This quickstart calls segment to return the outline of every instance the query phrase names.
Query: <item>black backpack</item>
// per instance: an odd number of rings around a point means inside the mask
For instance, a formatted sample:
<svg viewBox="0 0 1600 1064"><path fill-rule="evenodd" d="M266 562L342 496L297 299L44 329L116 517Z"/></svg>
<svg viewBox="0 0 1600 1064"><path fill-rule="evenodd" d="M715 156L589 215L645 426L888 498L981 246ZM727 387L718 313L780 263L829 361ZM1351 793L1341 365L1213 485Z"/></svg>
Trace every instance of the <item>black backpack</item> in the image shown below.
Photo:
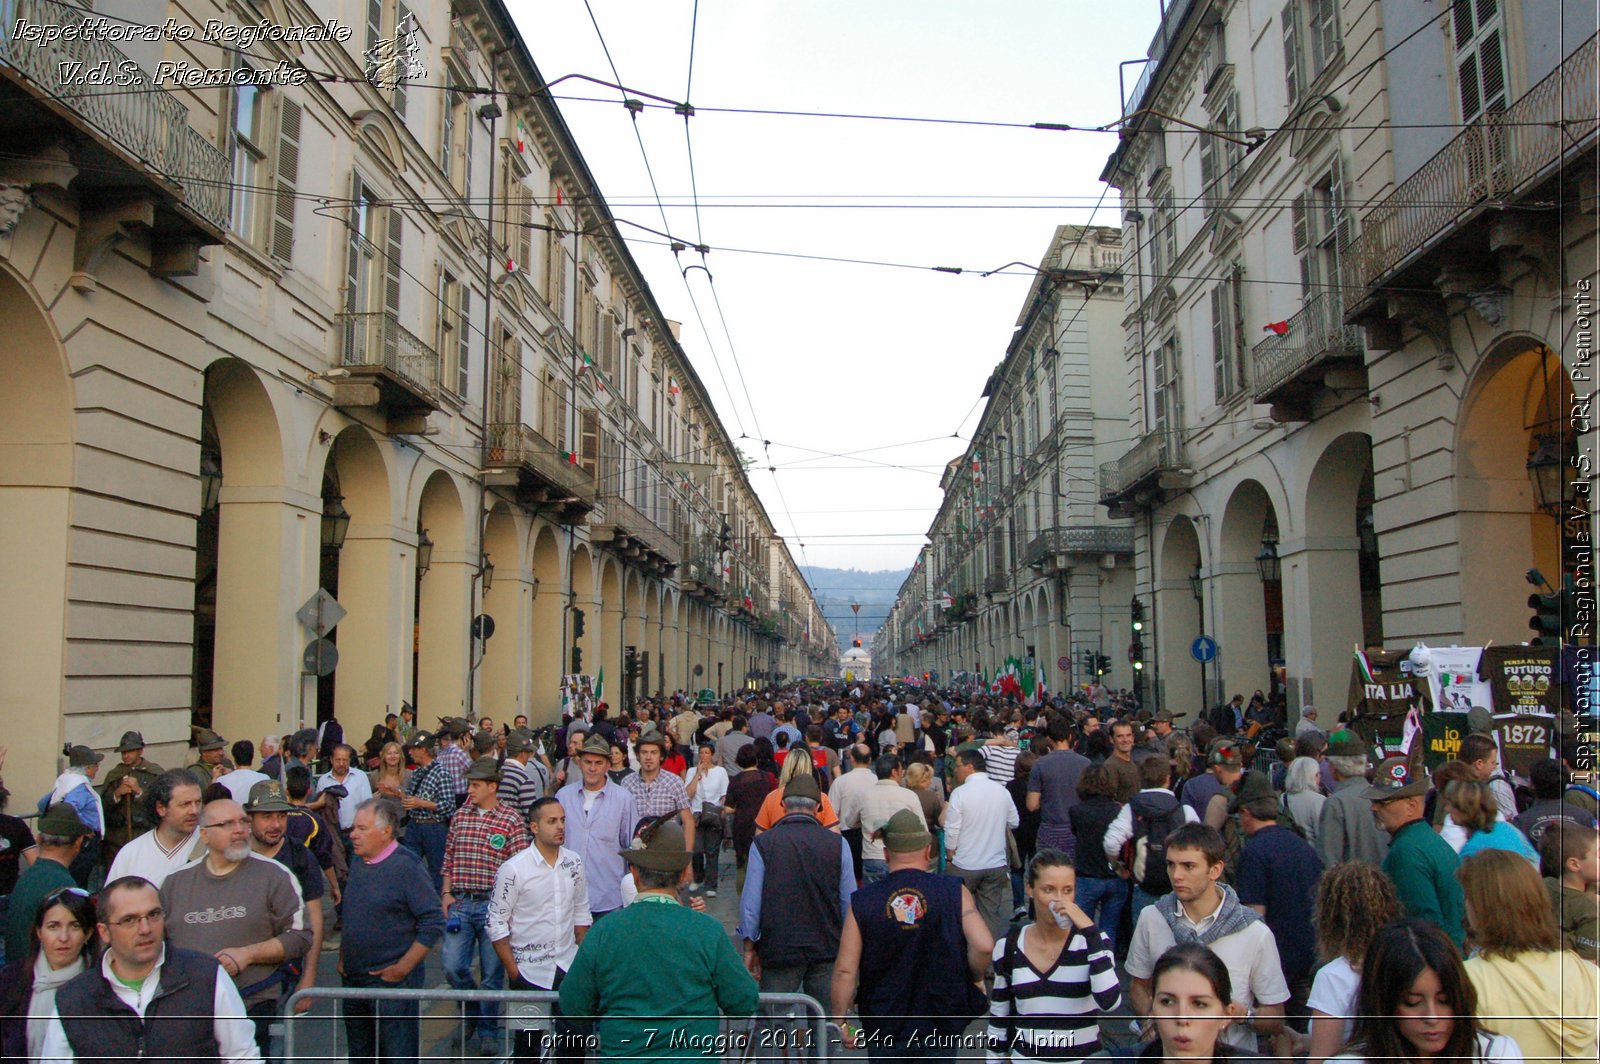
<svg viewBox="0 0 1600 1064"><path fill-rule="evenodd" d="M1133 834L1128 844L1129 849L1125 863L1135 884L1148 895L1156 897L1170 893L1172 889L1166 869L1166 840L1169 835L1187 822L1184 804L1175 800L1174 806L1166 812L1152 815L1142 813L1130 803L1129 810L1133 820Z"/></svg>

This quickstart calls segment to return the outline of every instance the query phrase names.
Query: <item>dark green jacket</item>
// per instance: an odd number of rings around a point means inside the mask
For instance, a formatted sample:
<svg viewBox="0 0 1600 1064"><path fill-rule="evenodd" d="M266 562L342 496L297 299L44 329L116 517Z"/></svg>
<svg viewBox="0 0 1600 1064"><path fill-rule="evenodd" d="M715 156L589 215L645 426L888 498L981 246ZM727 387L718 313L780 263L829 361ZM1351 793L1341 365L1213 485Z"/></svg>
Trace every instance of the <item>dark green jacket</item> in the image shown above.
<svg viewBox="0 0 1600 1064"><path fill-rule="evenodd" d="M114 765L100 782L97 788L101 796L106 819L105 844L112 849L119 848L154 826L146 819L144 798L125 795L114 800L112 796L121 780L128 775L134 776L142 791L147 790L164 771L160 766L147 761L142 761L132 767L119 763Z"/></svg>
<svg viewBox="0 0 1600 1064"><path fill-rule="evenodd" d="M560 987L560 1007L569 1018L603 1017L599 1023L599 1059L631 1058L712 1061L724 1055L715 1043L719 1030L718 1014L749 1016L758 1003L758 987L718 920L680 905L675 900L655 901L647 894L626 908L612 912L590 929ZM642 943L672 943L670 961L659 949L641 948Z"/></svg>
<svg viewBox="0 0 1600 1064"><path fill-rule="evenodd" d="M32 924L41 902L58 889L78 885L66 868L55 860L40 856L29 868L22 872L10 897L5 936L5 956L11 960L26 957Z"/></svg>
<svg viewBox="0 0 1600 1064"><path fill-rule="evenodd" d="M1566 934L1573 949L1581 956L1593 963L1600 964L1600 902L1595 895L1567 888L1558 879L1546 877L1543 881L1549 894L1555 914L1562 931Z"/></svg>
<svg viewBox="0 0 1600 1064"><path fill-rule="evenodd" d="M1464 904L1462 888L1455 875L1461 861L1454 850L1423 819L1405 825L1392 835L1388 852L1382 867L1394 882L1407 915L1432 922L1444 930L1460 949L1464 947Z"/></svg>

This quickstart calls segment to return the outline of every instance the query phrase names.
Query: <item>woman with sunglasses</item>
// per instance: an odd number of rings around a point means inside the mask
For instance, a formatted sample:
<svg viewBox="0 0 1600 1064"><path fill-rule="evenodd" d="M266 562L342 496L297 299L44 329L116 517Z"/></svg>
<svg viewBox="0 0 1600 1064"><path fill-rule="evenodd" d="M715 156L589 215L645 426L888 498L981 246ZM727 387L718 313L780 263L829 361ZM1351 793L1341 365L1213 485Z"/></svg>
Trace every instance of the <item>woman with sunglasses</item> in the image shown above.
<svg viewBox="0 0 1600 1064"><path fill-rule="evenodd" d="M0 969L0 1059L38 1060L58 989L96 961L94 906L87 892L77 887L65 887L47 896L41 903L31 927L27 954Z"/></svg>

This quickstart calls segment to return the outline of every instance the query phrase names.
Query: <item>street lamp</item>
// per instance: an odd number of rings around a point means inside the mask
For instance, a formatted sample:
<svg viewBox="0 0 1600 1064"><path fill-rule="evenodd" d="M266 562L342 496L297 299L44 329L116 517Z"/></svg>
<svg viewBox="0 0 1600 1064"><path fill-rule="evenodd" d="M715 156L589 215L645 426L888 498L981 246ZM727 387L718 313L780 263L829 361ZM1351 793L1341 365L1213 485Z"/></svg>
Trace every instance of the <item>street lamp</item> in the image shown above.
<svg viewBox="0 0 1600 1064"><path fill-rule="evenodd" d="M343 496L336 495L324 499L321 528L321 539L323 550L330 552L337 552L343 547L351 519L343 504Z"/></svg>
<svg viewBox="0 0 1600 1064"><path fill-rule="evenodd" d="M208 513L218 507L223 483L223 474L219 458L216 454L203 450L200 463L200 477L202 493L201 513Z"/></svg>
<svg viewBox="0 0 1600 1064"><path fill-rule="evenodd" d="M1203 582L1201 566L1197 560L1196 565L1190 576L1189 581L1193 597L1197 603L1203 602Z"/></svg>
<svg viewBox="0 0 1600 1064"><path fill-rule="evenodd" d="M1263 583L1275 583L1281 579L1281 564L1277 551L1278 535L1275 530L1269 528L1263 531L1262 549L1255 558L1257 568Z"/></svg>
<svg viewBox="0 0 1600 1064"><path fill-rule="evenodd" d="M489 555L485 553L482 557L479 574L482 582L483 590L486 592L490 590L492 583L492 579L494 572L494 567Z"/></svg>
<svg viewBox="0 0 1600 1064"><path fill-rule="evenodd" d="M1571 464L1561 459L1561 437L1554 434L1540 434L1535 438L1537 446L1526 462L1526 467L1534 492L1536 505L1546 513L1559 514L1566 506L1576 471Z"/></svg>
<svg viewBox="0 0 1600 1064"><path fill-rule="evenodd" d="M433 541L429 538L427 528L420 530L416 553L416 576L419 581L431 567L431 557L434 545Z"/></svg>

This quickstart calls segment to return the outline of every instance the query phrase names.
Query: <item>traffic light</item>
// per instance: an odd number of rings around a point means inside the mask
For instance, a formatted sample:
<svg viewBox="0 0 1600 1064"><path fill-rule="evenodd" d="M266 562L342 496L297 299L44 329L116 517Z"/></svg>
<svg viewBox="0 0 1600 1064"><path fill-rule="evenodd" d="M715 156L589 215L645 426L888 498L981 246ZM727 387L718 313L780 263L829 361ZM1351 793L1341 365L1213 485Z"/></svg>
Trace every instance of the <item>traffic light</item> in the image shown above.
<svg viewBox="0 0 1600 1064"><path fill-rule="evenodd" d="M571 651L571 674L578 675L582 673L582 648L578 646L574 646Z"/></svg>
<svg viewBox="0 0 1600 1064"><path fill-rule="evenodd" d="M1085 674L1094 675L1096 671L1097 655L1092 651L1087 650L1083 652Z"/></svg>
<svg viewBox="0 0 1600 1064"><path fill-rule="evenodd" d="M1530 643L1536 646L1560 646L1564 630L1564 619L1571 607L1568 589L1548 593L1534 593L1527 598L1528 606L1536 611L1529 619L1529 627L1536 633Z"/></svg>
<svg viewBox="0 0 1600 1064"><path fill-rule="evenodd" d="M573 635L574 639L581 638L585 632L585 612L581 609L573 609Z"/></svg>
<svg viewBox="0 0 1600 1064"><path fill-rule="evenodd" d="M1134 597L1131 601L1130 607L1131 617L1131 627L1133 632L1138 633L1144 631L1144 605L1141 599Z"/></svg>
<svg viewBox="0 0 1600 1064"><path fill-rule="evenodd" d="M1096 655L1096 669L1097 675L1104 675L1108 673L1110 669L1110 661L1109 657L1103 654Z"/></svg>
<svg viewBox="0 0 1600 1064"><path fill-rule="evenodd" d="M637 675L638 669L638 653L636 647L631 645L624 648L624 672L626 676L631 677Z"/></svg>
<svg viewBox="0 0 1600 1064"><path fill-rule="evenodd" d="M725 552L731 549L731 526L725 522L723 522L718 538L718 551Z"/></svg>

